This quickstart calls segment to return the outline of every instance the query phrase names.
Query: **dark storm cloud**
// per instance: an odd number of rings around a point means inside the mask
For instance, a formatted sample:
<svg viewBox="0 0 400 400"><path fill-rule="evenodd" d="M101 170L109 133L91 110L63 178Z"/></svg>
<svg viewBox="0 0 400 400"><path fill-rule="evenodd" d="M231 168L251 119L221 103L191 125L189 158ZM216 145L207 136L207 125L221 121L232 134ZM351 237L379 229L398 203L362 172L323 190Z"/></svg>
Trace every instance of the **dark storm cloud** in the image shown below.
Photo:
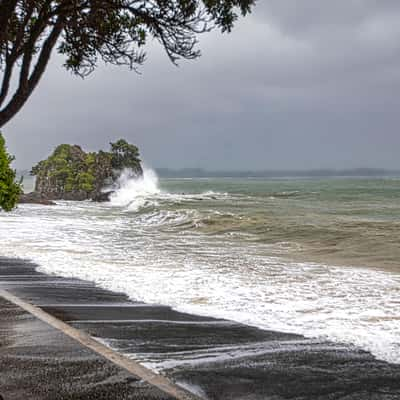
<svg viewBox="0 0 400 400"><path fill-rule="evenodd" d="M306 0L299 2L276 0L259 0L253 15L241 21L231 35L210 34L199 38L203 57L195 62L182 62L179 68L173 67L155 44L150 46L147 63L142 67L140 76L126 70L102 67L85 81L71 76L59 66L63 62L56 58L43 82L24 110L5 130L10 149L16 154L18 167L28 167L35 161L43 157L59 142L78 143L91 150L106 146L109 141L121 136L139 144L146 161L152 165L173 167L194 166L221 169L242 169L346 167L368 166L400 168L398 153L400 142L399 127L400 51L400 1L347 0L335 1Z"/></svg>

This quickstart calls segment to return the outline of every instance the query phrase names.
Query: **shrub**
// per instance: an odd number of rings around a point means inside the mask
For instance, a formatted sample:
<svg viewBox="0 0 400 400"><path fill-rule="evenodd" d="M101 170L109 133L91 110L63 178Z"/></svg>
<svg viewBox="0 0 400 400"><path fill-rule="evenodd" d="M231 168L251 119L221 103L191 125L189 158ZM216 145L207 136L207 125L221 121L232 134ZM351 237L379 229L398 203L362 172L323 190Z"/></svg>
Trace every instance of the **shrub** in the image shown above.
<svg viewBox="0 0 400 400"><path fill-rule="evenodd" d="M0 132L0 208L6 211L11 211L15 206L18 200L19 196L22 192L22 187L21 182L16 182L16 172L12 169L10 165L14 158L14 157L8 154L6 148L4 138Z"/></svg>

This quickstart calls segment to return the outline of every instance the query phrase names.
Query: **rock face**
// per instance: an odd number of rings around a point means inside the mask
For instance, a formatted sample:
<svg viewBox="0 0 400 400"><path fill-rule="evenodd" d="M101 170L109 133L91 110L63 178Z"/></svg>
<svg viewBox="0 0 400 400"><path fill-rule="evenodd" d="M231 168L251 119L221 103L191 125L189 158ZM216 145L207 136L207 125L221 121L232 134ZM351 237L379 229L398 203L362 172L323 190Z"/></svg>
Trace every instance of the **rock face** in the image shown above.
<svg viewBox="0 0 400 400"><path fill-rule="evenodd" d="M27 197L23 195L19 202L39 202L30 200L40 199L49 201L56 200L84 200L107 201L111 190L104 192L105 188L110 187L118 178L123 169L131 170L133 176L139 176L143 174L138 148L122 139L111 144L111 152L102 151L85 153L80 146L64 144L58 146L50 157L41 161L32 168L31 174L36 176L35 192Z"/></svg>
<svg viewBox="0 0 400 400"><path fill-rule="evenodd" d="M21 194L19 198L19 203L23 204L26 203L34 204L47 205L55 205L56 203L46 198L41 196L40 193L36 192L31 192L33 193Z"/></svg>

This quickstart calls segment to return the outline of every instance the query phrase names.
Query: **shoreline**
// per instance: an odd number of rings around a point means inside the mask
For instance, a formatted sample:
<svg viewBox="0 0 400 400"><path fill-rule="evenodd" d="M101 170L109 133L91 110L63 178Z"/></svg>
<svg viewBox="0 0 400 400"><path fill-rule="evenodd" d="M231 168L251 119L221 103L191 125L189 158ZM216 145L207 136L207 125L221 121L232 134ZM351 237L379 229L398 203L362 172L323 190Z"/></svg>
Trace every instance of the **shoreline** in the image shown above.
<svg viewBox="0 0 400 400"><path fill-rule="evenodd" d="M359 342L353 338L343 337L327 334L310 334L311 330L303 329L297 324L291 327L280 324L276 324L275 320L268 324L248 318L248 314L232 311L209 307L208 308L198 307L203 302L201 297L198 304L184 305L175 305L173 301L165 301L161 304L151 299L147 304L162 305L180 313L187 314L192 314L212 319L220 320L220 319L232 321L240 325L244 325L266 331L275 331L281 333L294 334L311 340L324 341L341 344L360 349L371 354L378 360L400 365L400 355L398 351L398 340L384 343L393 345L388 351L386 347L373 346L374 342L363 341ZM297 263L319 268L328 269L331 271L349 271L363 275L372 271L380 275L378 278L386 277L391 279L391 275L400 275L384 269L385 268L361 267L350 265L343 265L337 264L333 265L306 261L309 259L299 260L294 258L280 257L280 260L290 263ZM122 287L117 285L110 285L110 280L104 281L98 279L92 275L88 280L103 289L114 292L120 292L131 301L136 302L146 302L145 298L138 299L124 286L120 291L111 286ZM60 272L52 272L48 265L46 267L38 265L38 271L53 276ZM61 276L67 279L73 277L84 280L86 279L79 272L77 275L61 272ZM291 319L291 321L296 321L296 319Z"/></svg>
<svg viewBox="0 0 400 400"><path fill-rule="evenodd" d="M72 278L63 278L42 273L36 270L36 265L24 260L0 258L0 287L41 309L56 318L112 347L118 352L126 355L145 366L151 366L169 379L203 398L219 400L280 398L291 399L328 399L347 392L350 399L365 399L368 395L375 399L391 399L400 398L400 365L392 364L378 360L369 353L354 347L315 339L307 339L301 335L263 330L226 320L199 316L175 311L168 307L130 301L126 295L102 289L90 282Z"/></svg>

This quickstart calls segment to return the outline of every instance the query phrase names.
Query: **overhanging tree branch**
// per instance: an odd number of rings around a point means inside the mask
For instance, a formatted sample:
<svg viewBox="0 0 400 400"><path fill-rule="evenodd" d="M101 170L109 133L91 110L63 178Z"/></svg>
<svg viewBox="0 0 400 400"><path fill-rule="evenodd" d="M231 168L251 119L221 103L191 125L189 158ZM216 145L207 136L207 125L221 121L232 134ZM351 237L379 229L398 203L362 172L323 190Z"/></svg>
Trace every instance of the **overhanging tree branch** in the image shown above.
<svg viewBox="0 0 400 400"><path fill-rule="evenodd" d="M0 45L1 47L4 42L4 40L11 21L11 17L17 5L17 0L0 0Z"/></svg>
<svg viewBox="0 0 400 400"><path fill-rule="evenodd" d="M54 48L65 58L64 66L74 74L84 77L92 72L100 62L118 65L125 65L134 70L144 62L145 56L143 49L149 38L154 38L158 40L169 58L175 65L180 58L195 59L201 54L196 48L197 35L215 28L229 32L239 15L248 13L256 0L0 0L0 70L2 74L0 92L0 129L22 108L42 77ZM18 87L9 100L9 92L14 83L12 79L17 68L19 76L15 83Z"/></svg>
<svg viewBox="0 0 400 400"><path fill-rule="evenodd" d="M24 77L20 79L20 84L16 92L4 109L0 111L0 123L6 123L21 109L37 85L47 66L51 53L64 26L65 20L65 16L60 16L54 26L48 37L45 41L40 52L37 62L29 78Z"/></svg>
<svg viewBox="0 0 400 400"><path fill-rule="evenodd" d="M8 93L14 65L18 58L21 53L21 45L23 40L25 29L32 15L34 7L32 2L27 9L25 17L22 23L15 36L15 40L13 41L11 49L7 49L5 56L5 66L2 83L0 89L0 108L3 103Z"/></svg>

